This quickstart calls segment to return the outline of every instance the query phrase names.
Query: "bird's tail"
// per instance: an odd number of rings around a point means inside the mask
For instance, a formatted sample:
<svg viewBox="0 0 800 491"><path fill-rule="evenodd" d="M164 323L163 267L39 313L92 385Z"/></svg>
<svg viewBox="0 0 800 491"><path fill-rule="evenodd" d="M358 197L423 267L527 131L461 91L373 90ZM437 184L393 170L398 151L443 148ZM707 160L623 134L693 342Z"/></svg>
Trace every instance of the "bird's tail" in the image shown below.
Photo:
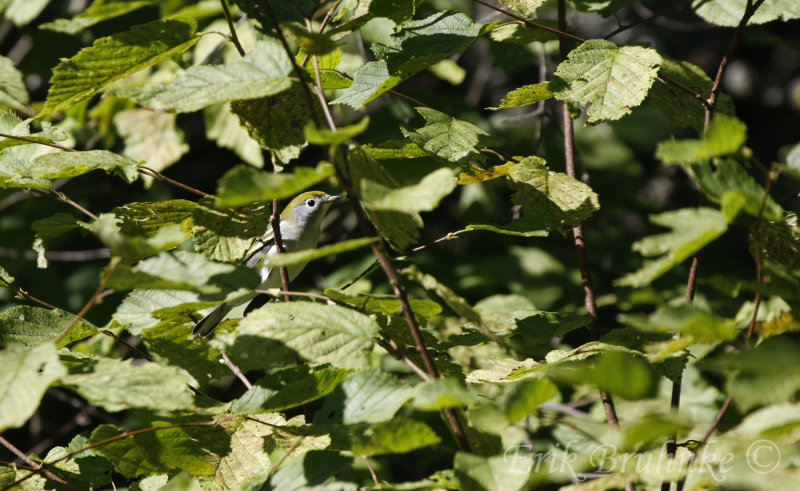
<svg viewBox="0 0 800 491"><path fill-rule="evenodd" d="M208 314L202 319L198 321L193 329L193 334L208 337L212 335L216 327L228 313L235 307L226 302L218 305Z"/></svg>

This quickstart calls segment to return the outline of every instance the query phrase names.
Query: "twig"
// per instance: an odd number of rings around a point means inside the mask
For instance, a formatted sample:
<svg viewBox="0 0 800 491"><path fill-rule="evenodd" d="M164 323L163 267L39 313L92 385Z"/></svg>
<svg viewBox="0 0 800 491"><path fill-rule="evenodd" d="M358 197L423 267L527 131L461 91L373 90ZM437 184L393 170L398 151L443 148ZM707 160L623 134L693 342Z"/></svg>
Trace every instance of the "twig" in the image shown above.
<svg viewBox="0 0 800 491"><path fill-rule="evenodd" d="M587 312L593 320L590 326L590 336L595 340L599 337L598 328L598 317L595 296L582 225L579 224L573 227L573 235L579 269L580 269L584 294L584 302ZM565 157L565 169L568 176L575 178L576 174L575 166L573 121L566 103L560 101L560 105L563 127L563 137ZM619 424L614 404L611 395L601 390L600 395L608 424L617 427ZM566 30L566 7L565 0L558 0L558 25L560 30ZM562 37L559 42L561 60L565 60L569 52L569 48L566 37Z"/></svg>
<svg viewBox="0 0 800 491"><path fill-rule="evenodd" d="M763 4L765 0L756 0L755 3L751 0L747 0L745 10L742 18L737 26L733 36L723 57L718 67L717 73L714 80L709 98L707 99L708 105L705 112L704 129L704 133L708 128L716 107L717 99L721 90L721 82L729 61L730 61L743 33L745 27L758 8Z"/></svg>
<svg viewBox="0 0 800 491"><path fill-rule="evenodd" d="M281 43L293 67L295 74L299 79L300 86L306 100L310 113L314 116L313 119L318 121L318 112L316 107L310 90L306 83L304 83L305 77L305 70L299 66L287 42L286 37L274 12L268 0L261 0L260 5L272 24Z"/></svg>
<svg viewBox="0 0 800 491"><path fill-rule="evenodd" d="M221 351L221 355L225 363L231 370L234 374L248 389L252 388L252 384L238 366L233 363L224 351Z"/></svg>
<svg viewBox="0 0 800 491"><path fill-rule="evenodd" d="M48 469L44 468L38 463L33 460L3 437L0 435L0 443L19 458L35 469L35 472L42 472L48 479L52 480L69 489L77 491L78 489L71 485Z"/></svg>
<svg viewBox="0 0 800 491"><path fill-rule="evenodd" d="M58 309L55 306L43 300L37 298L25 291L17 287L3 278L0 278L0 281L6 285L6 287L14 291L18 294L30 300L52 309Z"/></svg>
<svg viewBox="0 0 800 491"><path fill-rule="evenodd" d="M380 486L380 484L376 474L372 466L368 456L366 454L362 454L361 456L365 462L368 469L370 473L374 483L376 486Z"/></svg>
<svg viewBox="0 0 800 491"><path fill-rule="evenodd" d="M96 291L66 328L54 339L54 343L58 344L62 339L66 337L71 330L84 316L95 303L98 299L110 280L119 262L118 260L112 259L109 265L109 269Z"/></svg>
<svg viewBox="0 0 800 491"><path fill-rule="evenodd" d="M200 196L209 196L209 194L202 191L189 186L165 176L162 174L146 166L139 166L137 170L141 173L157 179L168 183L185 190Z"/></svg>
<svg viewBox="0 0 800 491"><path fill-rule="evenodd" d="M390 260L383 241L377 241L370 244L372 250L392 286L394 293L400 303L402 312L408 324L418 352L422 359L430 378L439 378L439 373L427 348L409 301L406 290L400 282L397 274ZM346 190L360 226L364 232L366 236L373 236L368 220L361 206L360 200L355 192L349 179L345 178L339 165L333 165L339 182ZM448 408L442 411L461 449L470 452L470 445L458 416L454 410ZM332 131L337 131L336 125L330 113L327 102L324 97L318 64L315 63L315 78L322 109L325 113L325 119ZM346 148L341 153L346 175L350 176Z"/></svg>
<svg viewBox="0 0 800 491"><path fill-rule="evenodd" d="M384 349L394 358L405 363L407 365L424 381L430 380L430 376L423 370L412 360L406 357L395 341L386 335L385 339L373 338L376 343Z"/></svg>
<svg viewBox="0 0 800 491"><path fill-rule="evenodd" d="M74 152L78 152L78 150L61 145L56 143L44 141L40 141L33 138L26 137L0 133L0 137L8 138L16 140L23 141L34 144L38 144L55 148L65 151Z"/></svg>
<svg viewBox="0 0 800 491"><path fill-rule="evenodd" d="M673 13L679 12L689 4L693 0L682 0L674 6L656 13L627 25L621 26L602 38L607 40L620 33L660 17Z"/></svg>
<svg viewBox="0 0 800 491"><path fill-rule="evenodd" d="M224 15L229 28L231 40L242 58L245 56L245 52L239 40L234 27L226 0L220 0Z"/></svg>
<svg viewBox="0 0 800 491"><path fill-rule="evenodd" d="M81 205L71 199L60 191L54 189L44 190L36 189L31 190L36 194L40 196L52 196L69 205L80 211L91 218L92 220L96 220L99 218L96 215Z"/></svg>
<svg viewBox="0 0 800 491"><path fill-rule="evenodd" d="M491 4L483 0L472 0L489 8L525 23L527 26L553 33L563 39L565 38L584 43L585 39L575 35L566 32L565 27L560 25L558 29L557 29L534 22L524 17L502 8Z"/></svg>

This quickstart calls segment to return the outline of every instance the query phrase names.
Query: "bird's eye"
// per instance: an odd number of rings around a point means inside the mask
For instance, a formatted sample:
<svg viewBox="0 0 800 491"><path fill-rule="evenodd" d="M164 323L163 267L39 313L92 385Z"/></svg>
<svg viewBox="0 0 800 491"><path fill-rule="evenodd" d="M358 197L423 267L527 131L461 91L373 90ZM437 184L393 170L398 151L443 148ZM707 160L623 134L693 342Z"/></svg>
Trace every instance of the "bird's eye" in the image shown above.
<svg viewBox="0 0 800 491"><path fill-rule="evenodd" d="M316 202L314 199L310 199L306 201L307 206L312 207L312 208L316 206Z"/></svg>

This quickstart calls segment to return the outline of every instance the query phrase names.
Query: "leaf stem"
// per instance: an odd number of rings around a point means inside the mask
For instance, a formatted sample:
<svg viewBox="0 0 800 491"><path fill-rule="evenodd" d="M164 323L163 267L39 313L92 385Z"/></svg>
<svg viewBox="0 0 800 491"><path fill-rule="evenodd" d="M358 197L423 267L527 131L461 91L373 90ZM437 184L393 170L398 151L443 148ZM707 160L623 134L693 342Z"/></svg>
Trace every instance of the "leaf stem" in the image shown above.
<svg viewBox="0 0 800 491"><path fill-rule="evenodd" d="M0 443L20 459L25 462L33 468L33 472L44 474L47 478L56 482L68 489L77 491L78 488L71 485L48 469L42 467L42 465L33 460L2 436L0 436Z"/></svg>

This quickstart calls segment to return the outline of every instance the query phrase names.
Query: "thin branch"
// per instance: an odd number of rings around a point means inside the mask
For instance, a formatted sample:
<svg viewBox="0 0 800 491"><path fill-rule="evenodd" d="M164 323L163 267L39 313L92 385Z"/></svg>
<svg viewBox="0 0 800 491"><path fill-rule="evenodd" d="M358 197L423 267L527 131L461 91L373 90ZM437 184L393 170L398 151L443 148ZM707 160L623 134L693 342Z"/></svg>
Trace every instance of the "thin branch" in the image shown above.
<svg viewBox="0 0 800 491"><path fill-rule="evenodd" d="M55 306L43 300L37 298L25 291L17 287L11 283L0 277L0 281L6 285L6 287L12 290L18 294L28 299L46 307L53 309L58 309Z"/></svg>
<svg viewBox="0 0 800 491"><path fill-rule="evenodd" d="M313 99L310 89L304 81L306 76L305 70L299 66L286 39L286 37L274 12L268 0L261 0L260 5L273 26L280 41L293 67L295 74L300 80L300 86L306 100L310 113L314 115L313 119L318 120L318 112Z"/></svg>
<svg viewBox="0 0 800 491"><path fill-rule="evenodd" d="M758 8L763 4L765 0L756 0L754 4L752 0L747 0L744 13L737 27L725 53L719 65L708 100L708 105L705 112L704 133L707 129L713 116L715 110L718 97L721 90L721 83L723 76L743 33L745 27Z"/></svg>
<svg viewBox="0 0 800 491"><path fill-rule="evenodd" d="M587 312L592 319L590 326L590 336L595 340L599 337L598 328L598 316L595 295L582 226L579 224L573 227L573 236L582 282L584 294L584 302ZM565 171L568 176L575 178L576 174L575 165L573 121L566 103L560 101L560 105L563 127L563 138L565 157ZM618 418L611 395L601 390L600 395L608 424L614 426L619 426ZM561 31L566 31L566 0L558 0L558 26ZM566 59L569 52L567 37L563 37L559 40L560 56L562 60Z"/></svg>
<svg viewBox="0 0 800 491"><path fill-rule="evenodd" d="M80 211L84 214L88 216L93 220L97 220L99 218L96 215L81 205L71 199L60 191L54 189L44 190L34 189L33 192L41 196L52 196L69 205Z"/></svg>
<svg viewBox="0 0 800 491"><path fill-rule="evenodd" d="M162 181L166 182L180 188L200 196L209 196L209 194L197 189L184 184L168 177L146 166L139 166L137 170L141 173Z"/></svg>
<svg viewBox="0 0 800 491"><path fill-rule="evenodd" d="M380 484L376 474L372 466L368 456L366 454L362 454L362 457L369 471L374 483L376 486L380 486Z"/></svg>
<svg viewBox="0 0 800 491"><path fill-rule="evenodd" d="M228 6L226 0L220 0L224 15L229 28L230 33L230 37L239 54L243 57L245 56L245 52L239 40L234 26L232 21Z"/></svg>
<svg viewBox="0 0 800 491"><path fill-rule="evenodd" d="M108 271L95 292L66 328L54 339L54 343L57 344L68 335L71 330L84 316L95 303L98 299L113 275L119 262L113 259L110 263Z"/></svg>
<svg viewBox="0 0 800 491"><path fill-rule="evenodd" d="M110 257L109 249L105 248L98 248L98 249L67 251L52 251L48 250L44 252L45 258L49 261L74 262L80 262L99 259L106 259ZM0 256L15 259L36 260L38 255L35 251L28 249L20 250L0 247Z"/></svg>
<svg viewBox="0 0 800 491"><path fill-rule="evenodd" d="M651 15L629 24L621 26L605 36L603 39L609 39L620 33L663 16L678 12L690 4L692 0L682 0L674 6Z"/></svg>
<svg viewBox="0 0 800 491"><path fill-rule="evenodd" d="M230 359L224 351L220 351L224 362L231 370L234 374L248 389L252 388L252 384L247 378L240 368L235 364Z"/></svg>
<svg viewBox="0 0 800 491"><path fill-rule="evenodd" d="M13 135L2 133L0 133L0 137L8 138L25 142L47 146L59 149L65 151L74 152L78 152L78 150L61 145L56 143L45 141L41 141L34 138Z"/></svg>
<svg viewBox="0 0 800 491"><path fill-rule="evenodd" d="M71 485L48 469L44 468L38 463L33 460L3 437L0 435L0 443L19 458L35 469L34 472L43 473L48 479L52 480L69 489L77 491L77 488Z"/></svg>
<svg viewBox="0 0 800 491"><path fill-rule="evenodd" d="M405 355L394 340L387 336L386 335L385 339L373 338L374 341L385 350L394 358L403 362L411 368L423 381L427 381L431 379L429 375L412 360L406 357Z"/></svg>
<svg viewBox="0 0 800 491"><path fill-rule="evenodd" d="M562 39L569 39L580 42L584 42L585 39L575 35L566 32L565 27L560 25L558 29L557 29L534 22L524 17L502 8L491 4L483 0L473 0L473 1L510 17L518 20L530 27L550 32L557 35Z"/></svg>

